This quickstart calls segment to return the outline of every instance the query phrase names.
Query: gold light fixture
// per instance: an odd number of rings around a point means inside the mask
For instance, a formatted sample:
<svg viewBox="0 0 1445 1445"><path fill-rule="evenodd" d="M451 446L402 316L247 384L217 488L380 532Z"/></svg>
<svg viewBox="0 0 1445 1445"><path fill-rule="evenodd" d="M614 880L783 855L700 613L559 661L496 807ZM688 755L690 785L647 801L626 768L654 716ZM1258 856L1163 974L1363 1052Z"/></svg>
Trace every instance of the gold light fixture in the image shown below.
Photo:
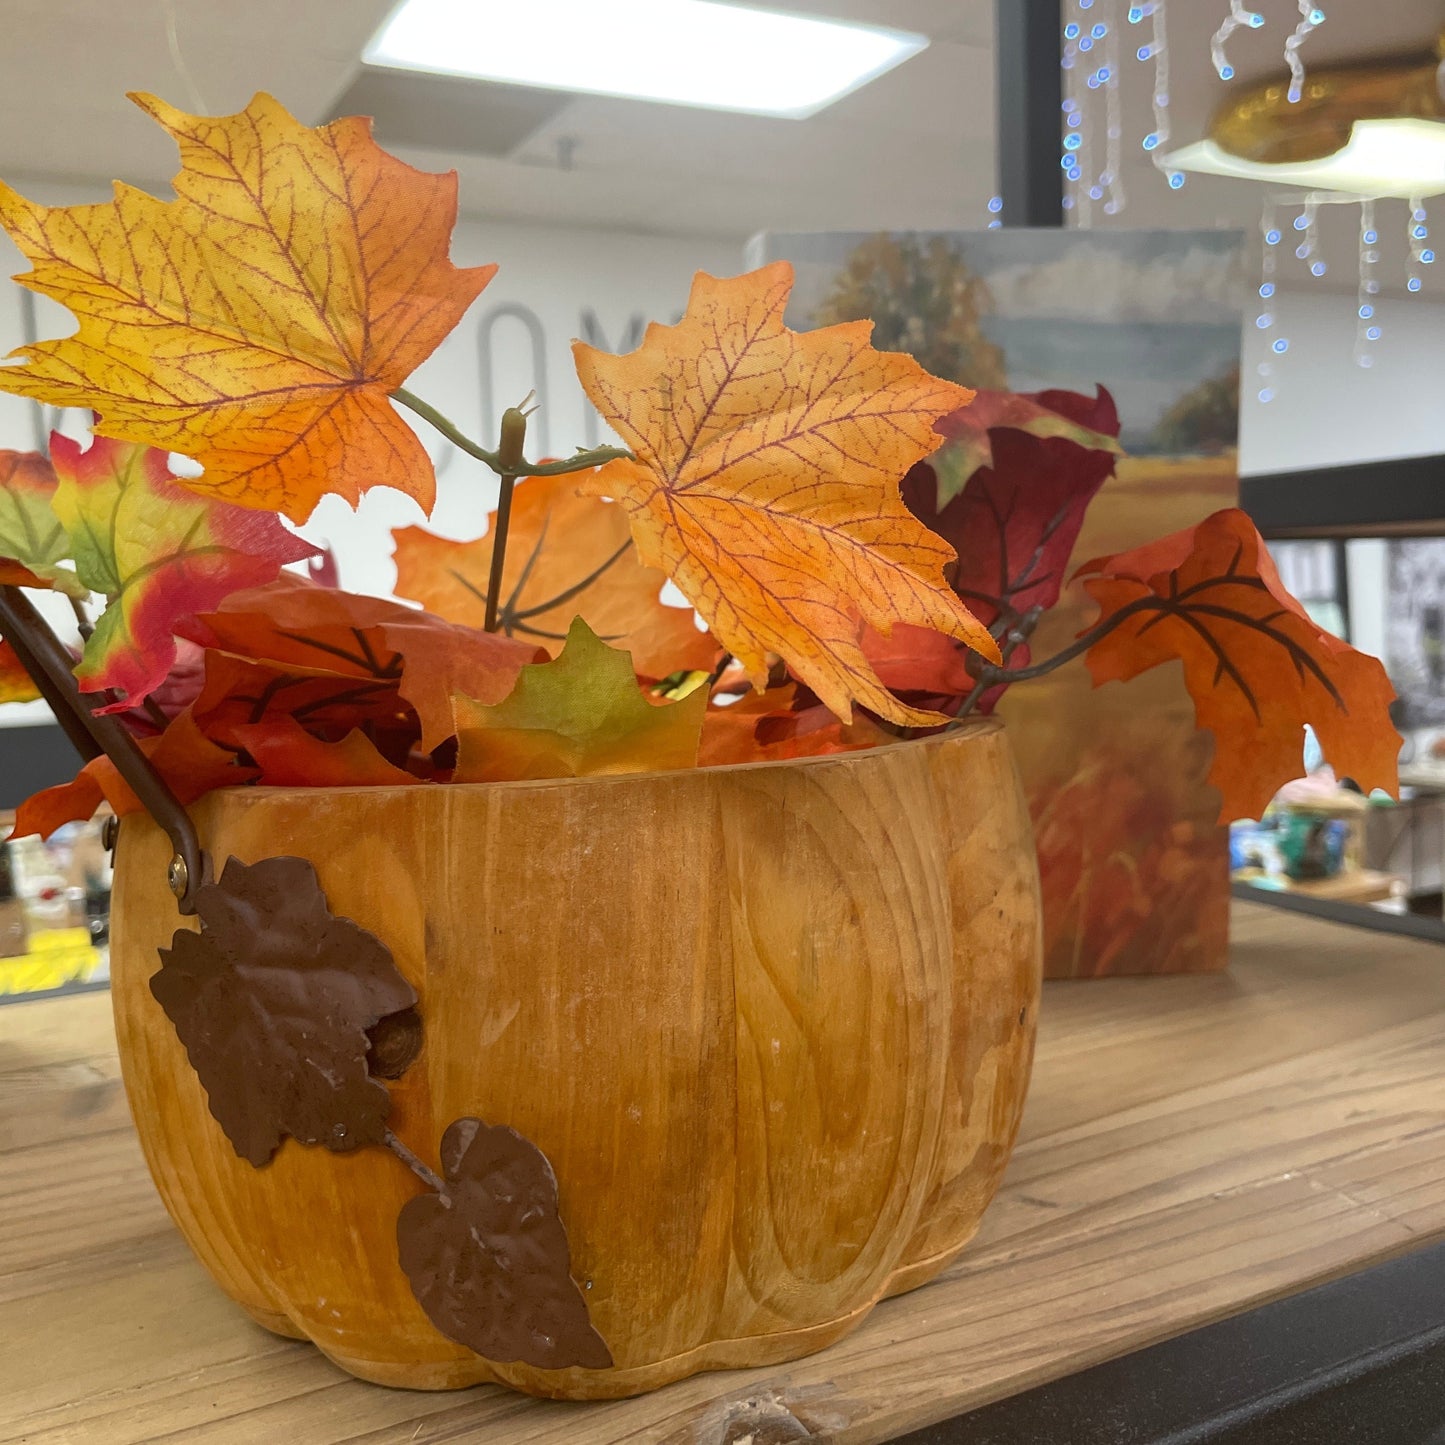
<svg viewBox="0 0 1445 1445"><path fill-rule="evenodd" d="M1431 52L1311 69L1296 102L1289 100L1290 81L1281 79L1232 96L1213 118L1208 138L1171 152L1164 161L1172 169L1258 180L1274 184L1366 196L1414 199L1445 193L1445 99L1441 87L1445 35Z"/></svg>

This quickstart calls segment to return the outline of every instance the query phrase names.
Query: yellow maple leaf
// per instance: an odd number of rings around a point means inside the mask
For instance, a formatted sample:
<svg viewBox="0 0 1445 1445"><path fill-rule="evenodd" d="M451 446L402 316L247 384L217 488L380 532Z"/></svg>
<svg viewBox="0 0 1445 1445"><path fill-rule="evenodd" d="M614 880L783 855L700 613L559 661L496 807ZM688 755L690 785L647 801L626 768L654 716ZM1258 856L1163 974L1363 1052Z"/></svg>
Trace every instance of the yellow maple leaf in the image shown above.
<svg viewBox="0 0 1445 1445"><path fill-rule="evenodd" d="M305 520L325 491L354 502L371 485L395 486L431 509L436 483L428 456L388 397L451 330L494 273L494 265L458 270L447 257L456 211L456 174L427 175L386 154L371 140L369 120L349 117L315 129L302 126L272 97L259 93L241 113L221 118L193 117L145 94L131 97L179 143L182 162L169 203L118 183L112 202L56 209L36 204L0 183L0 221L34 268L16 279L71 309L80 322L75 335L18 349L28 364L0 369L0 388L55 405L94 409L98 434L188 455L206 470L185 484L199 493Z"/></svg>
<svg viewBox="0 0 1445 1445"><path fill-rule="evenodd" d="M669 574L759 689L766 681L768 652L775 652L845 722L855 701L897 724L929 725L942 716L906 706L883 686L860 645L866 623L887 634L898 621L933 628L998 660L996 644L943 579L955 551L915 519L900 500L900 479L941 442L933 423L970 401L970 390L928 375L912 358L871 348L871 322L848 323L799 334L782 322L794 275L788 262L779 262L734 279L697 275L686 314L676 327L650 326L640 349L620 358L574 342L578 373L587 394L636 455L609 463L583 487L616 498L627 508L642 560Z"/></svg>
<svg viewBox="0 0 1445 1445"><path fill-rule="evenodd" d="M605 645L579 616L572 621L562 653L553 661L523 666L513 692L499 704L486 706L458 694L453 700L458 752L454 782L502 781L600 775L689 768L696 765L702 725L708 699L705 687L679 701L661 705L648 702L641 689L628 654Z"/></svg>

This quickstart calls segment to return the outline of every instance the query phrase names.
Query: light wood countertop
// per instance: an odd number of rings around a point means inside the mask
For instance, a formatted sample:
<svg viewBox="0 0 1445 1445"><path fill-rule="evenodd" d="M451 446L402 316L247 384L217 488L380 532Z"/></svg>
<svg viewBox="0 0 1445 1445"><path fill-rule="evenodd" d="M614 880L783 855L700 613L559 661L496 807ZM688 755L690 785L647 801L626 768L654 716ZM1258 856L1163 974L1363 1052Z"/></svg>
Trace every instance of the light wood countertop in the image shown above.
<svg viewBox="0 0 1445 1445"><path fill-rule="evenodd" d="M220 1294L172 1228L150 1184L125 1110L105 993L0 1006L0 1441L45 1445L122 1445L142 1441L398 1445L469 1441L715 1445L751 1400L765 1413L787 1408L821 1440L878 1441L1445 1237L1445 949L1419 940L1340 927L1260 905L1236 904L1232 970L1226 975L1050 983L1046 988L1037 1064L1020 1146L977 1241L937 1283L880 1306L856 1333L822 1354L769 1370L700 1376L643 1398L592 1406L535 1402L492 1388L436 1395L389 1391L350 1380L311 1347L267 1335Z"/></svg>

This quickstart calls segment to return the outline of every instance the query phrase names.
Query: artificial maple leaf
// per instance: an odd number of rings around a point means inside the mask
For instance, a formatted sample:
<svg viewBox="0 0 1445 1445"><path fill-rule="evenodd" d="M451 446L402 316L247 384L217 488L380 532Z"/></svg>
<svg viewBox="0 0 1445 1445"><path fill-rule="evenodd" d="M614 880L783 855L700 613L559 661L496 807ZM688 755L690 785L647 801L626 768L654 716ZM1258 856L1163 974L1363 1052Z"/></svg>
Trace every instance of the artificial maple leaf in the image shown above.
<svg viewBox="0 0 1445 1445"><path fill-rule="evenodd" d="M238 763L235 753L207 738L188 709L172 720L163 734L139 740L138 746L184 806L216 788L253 782L257 772ZM73 781L48 788L29 797L18 807L12 838L35 834L46 838L64 823L91 819L104 800L118 816L143 811L143 805L123 780L108 757L100 756L85 764Z"/></svg>
<svg viewBox="0 0 1445 1445"><path fill-rule="evenodd" d="M804 704L794 683L760 693L752 693L727 704L710 706L703 719L698 766L721 766L817 756L884 745L896 740L864 713L857 716L845 726L821 703Z"/></svg>
<svg viewBox="0 0 1445 1445"><path fill-rule="evenodd" d="M665 606L659 599L666 577L639 560L623 507L579 493L577 475L524 479L514 489L501 591L500 628L508 634L539 641L553 656L559 651L573 616L581 615L602 638L631 654L638 673L656 679L689 669L710 669L719 649L712 639L696 627L692 608ZM471 543L454 542L415 527L396 531L397 593L452 621L478 627L484 625L495 520L493 512L488 534Z"/></svg>
<svg viewBox="0 0 1445 1445"><path fill-rule="evenodd" d="M399 697L414 708L421 724L421 746L430 752L453 734L451 695L459 692L485 703L499 702L510 692L523 665L546 659L546 652L534 644L446 622L439 617L383 600L320 587L285 573L272 584L232 595L214 612L181 623L178 632L203 646L271 663L283 669L322 670L395 685Z"/></svg>
<svg viewBox="0 0 1445 1445"><path fill-rule="evenodd" d="M73 337L22 347L27 365L0 369L0 388L55 405L93 409L100 434L184 454L202 464L205 474L184 484L199 493L305 520L323 493L337 492L353 504L368 487L387 484L414 496L429 512L436 487L427 452L388 398L449 332L495 272L494 266L457 270L446 257L456 213L456 176L419 173L374 145L368 120L348 117L314 129L301 126L275 99L259 93L241 113L221 118L193 117L145 94L130 97L179 143L182 165L168 203L118 183L113 201L82 207L41 207L0 184L0 221L33 266L20 283L67 306L81 323Z"/></svg>
<svg viewBox="0 0 1445 1445"><path fill-rule="evenodd" d="M799 335L782 320L793 278L792 267L781 261L730 281L698 273L684 319L675 327L650 326L639 350L620 358L574 343L578 374L588 395L637 456L610 463L582 484L587 491L617 498L627 510L642 559L670 576L760 688L773 651L845 722L855 701L897 723L927 725L941 720L900 703L879 681L860 646L865 623L887 633L898 621L933 628L998 659L995 642L943 581L952 550L914 519L900 499L898 478L939 444L933 423L969 400L968 389L931 377L909 357L872 350L868 322L846 323Z"/></svg>
<svg viewBox="0 0 1445 1445"><path fill-rule="evenodd" d="M260 772L259 784L266 786L321 787L390 786L415 784L420 780L386 760L365 733L355 729L335 743L315 738L295 720L283 715L262 723L237 727L235 735Z"/></svg>
<svg viewBox="0 0 1445 1445"><path fill-rule="evenodd" d="M30 701L38 698L40 694L33 681L11 646L0 640L0 704Z"/></svg>
<svg viewBox="0 0 1445 1445"><path fill-rule="evenodd" d="M1016 430L1040 439L1057 438L1072 442L1086 450L1121 455L1118 414L1111 394L1100 386L1094 399L1066 390L1047 390L1032 394L980 389L969 405L939 421L936 428L947 440L930 461L937 479L937 506L942 508L954 499L980 468L996 466L993 431Z"/></svg>
<svg viewBox="0 0 1445 1445"><path fill-rule="evenodd" d="M55 587L79 599L89 591L73 570L62 565L70 556L70 542L53 506L57 482L51 463L39 453L0 450L0 584L33 587Z"/></svg>
<svg viewBox="0 0 1445 1445"><path fill-rule="evenodd" d="M1054 409L1046 415L1061 418L1084 416L1104 431L1081 429L1083 436L1040 436L1001 420L989 434L991 462L972 472L962 490L946 501L941 461L948 449L915 466L903 481L903 499L915 516L957 550L957 561L948 571L954 590L1007 647L1009 665L1021 669L1031 660L1028 642L1007 641L1010 630L1029 613L1046 611L1057 603L1066 578L1067 566L1090 503L1114 470L1117 448L1106 431L1119 425L1110 396L1101 388L1097 401L1072 392L1041 392ZM956 649L944 638L931 641L916 631L896 646L870 634L864 645L885 683L912 703L952 711L974 684ZM990 712L1008 685L1001 682L974 700L977 711ZM990 393L994 413L1010 415L1000 403L1009 393ZM939 425L953 427L972 407Z"/></svg>
<svg viewBox="0 0 1445 1445"><path fill-rule="evenodd" d="M412 1197L400 1210L397 1229L400 1264L420 1305L441 1334L498 1363L522 1362L540 1369L609 1368L613 1363L610 1351L590 1322L584 1296L571 1277L570 1249L560 1216L556 1178L547 1159L535 1145L510 1128L464 1116L447 1127L440 1148L445 1190Z"/></svg>
<svg viewBox="0 0 1445 1445"><path fill-rule="evenodd" d="M1389 721L1388 707L1394 695L1382 665L1319 628L1283 586L1259 534L1245 512L1227 508L1195 526L1139 548L1086 564L1078 573L1101 610L1100 624L1122 619L1088 648L1087 659L1095 683L1128 679L1163 662L1181 658L1198 725L1214 733L1215 753L1209 780L1222 794L1221 821L1259 817L1279 787L1301 775L1305 723L1312 725L1326 757L1340 776L1349 776L1363 789L1396 789L1400 739Z"/></svg>
<svg viewBox="0 0 1445 1445"><path fill-rule="evenodd" d="M695 766L707 693L701 687L679 702L655 705L644 697L628 655L604 644L581 618L576 618L558 659L522 669L513 692L499 704L487 707L461 695L454 699L458 753L454 782L501 781L670 770Z"/></svg>
<svg viewBox="0 0 1445 1445"><path fill-rule="evenodd" d="M203 654L204 680L191 709L206 735L225 746L243 750L245 730L284 720L293 722L321 741L337 741L359 726L386 742L385 755L394 761L404 760L420 737L420 726L413 710L399 698L396 677L369 678L351 673L287 666L207 649Z"/></svg>
<svg viewBox="0 0 1445 1445"><path fill-rule="evenodd" d="M257 1167L267 1164L286 1136L341 1152L383 1142L390 1105L388 1090L369 1072L370 1031L385 1017L414 1009L418 998L379 939L348 919L331 914L311 863L298 857L273 857L249 866L232 857L217 882L203 886L195 896L201 931L178 930L150 982L151 991L170 1019L207 1094L210 1109L238 1155Z"/></svg>
<svg viewBox="0 0 1445 1445"><path fill-rule="evenodd" d="M114 713L135 705L164 683L176 656L174 629L178 620L214 607L230 593L272 580L283 564L311 556L316 548L285 528L276 517L192 495L170 473L165 452L97 436L88 450L58 433L50 439L58 481L53 510L68 534L80 581L109 600L74 670L82 692L118 690L125 698L98 711Z"/></svg>

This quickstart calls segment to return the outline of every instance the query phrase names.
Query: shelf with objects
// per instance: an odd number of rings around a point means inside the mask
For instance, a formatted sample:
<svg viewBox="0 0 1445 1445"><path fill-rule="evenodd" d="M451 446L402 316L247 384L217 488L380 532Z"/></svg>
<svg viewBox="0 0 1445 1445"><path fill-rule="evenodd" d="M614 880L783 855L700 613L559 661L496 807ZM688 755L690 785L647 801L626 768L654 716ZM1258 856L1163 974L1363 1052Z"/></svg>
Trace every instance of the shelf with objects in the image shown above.
<svg viewBox="0 0 1445 1445"><path fill-rule="evenodd" d="M103 843L104 818L67 824L45 839L29 836L0 843L0 1000L87 987L103 987L109 979L109 918L112 872L110 856ZM7 836L14 827L14 813L0 812L0 828Z"/></svg>

